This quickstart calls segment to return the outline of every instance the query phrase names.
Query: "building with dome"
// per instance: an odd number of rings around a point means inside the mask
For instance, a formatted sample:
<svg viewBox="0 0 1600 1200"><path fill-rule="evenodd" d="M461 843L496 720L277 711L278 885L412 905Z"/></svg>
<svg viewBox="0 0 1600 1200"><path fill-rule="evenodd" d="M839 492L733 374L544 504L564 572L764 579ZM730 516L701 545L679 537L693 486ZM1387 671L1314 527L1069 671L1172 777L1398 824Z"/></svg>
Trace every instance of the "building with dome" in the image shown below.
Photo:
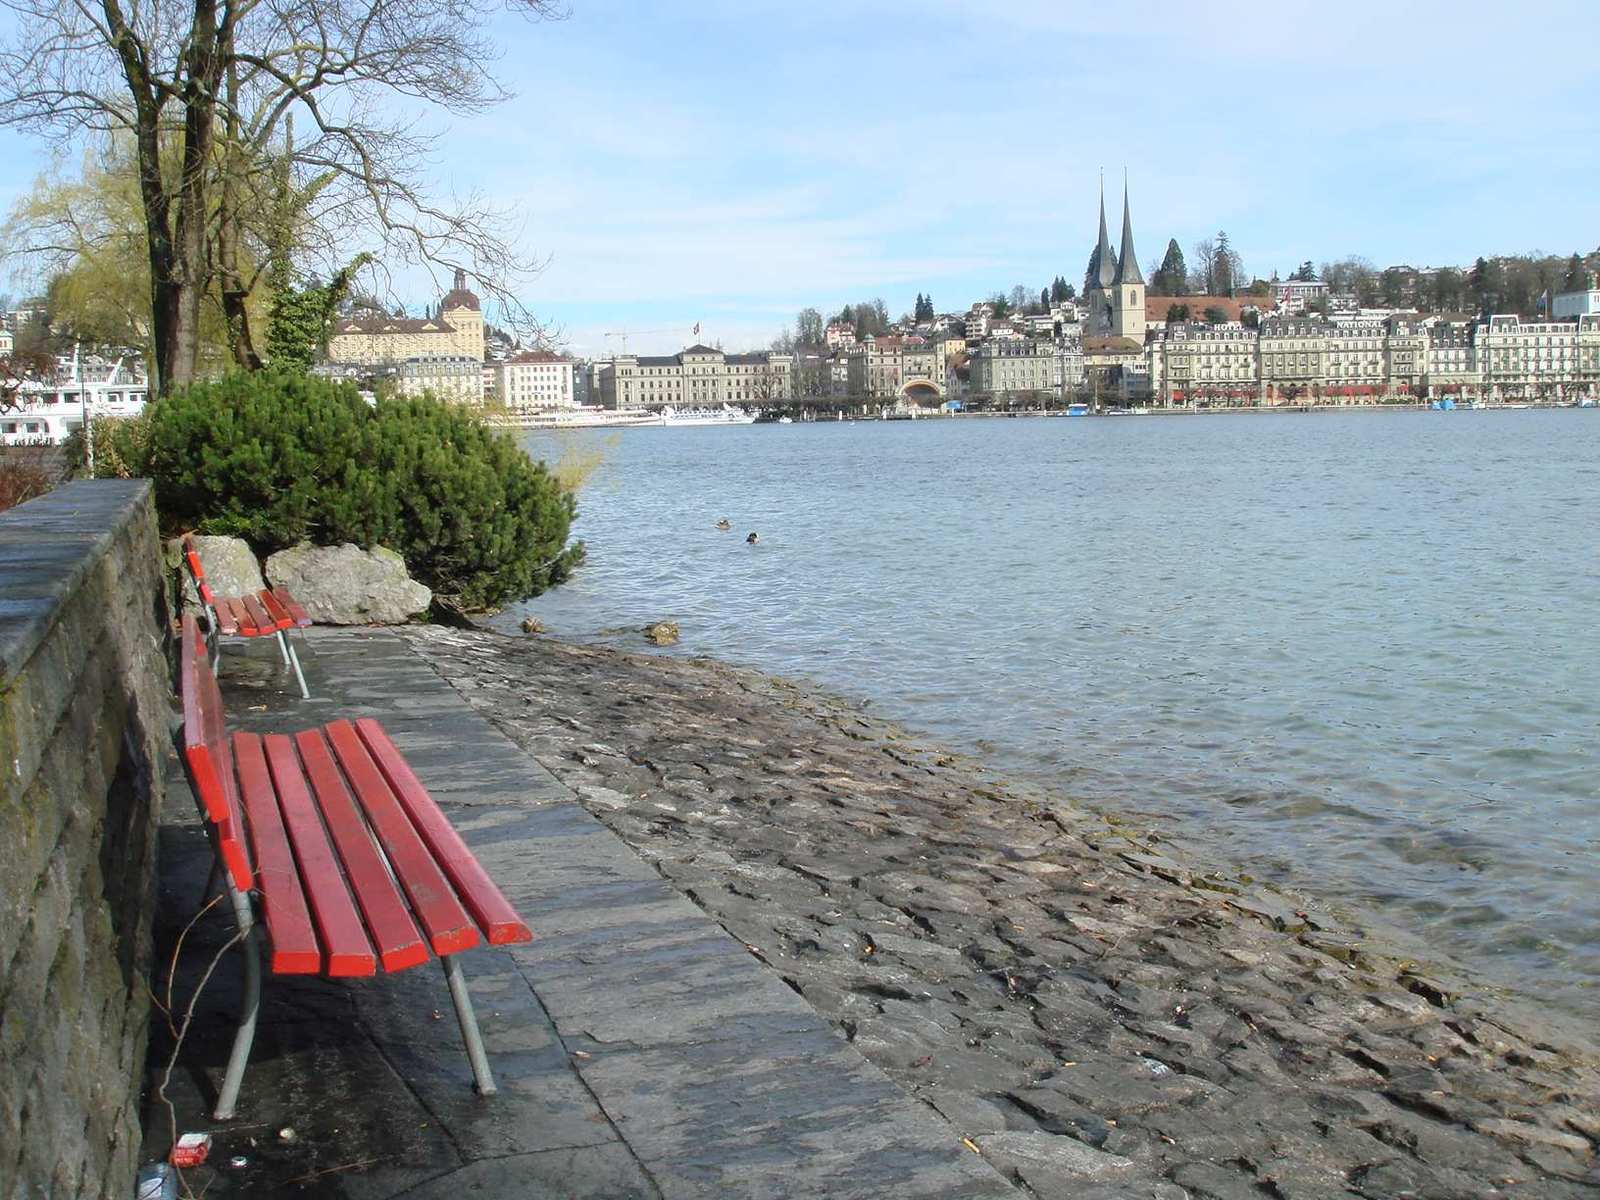
<svg viewBox="0 0 1600 1200"><path fill-rule="evenodd" d="M417 359L468 359L482 364L485 354L484 321L478 296L467 288L465 270L456 269L453 288L442 298L437 316L415 319L372 314L340 319L335 325L329 344L329 361L343 364L395 364Z"/></svg>

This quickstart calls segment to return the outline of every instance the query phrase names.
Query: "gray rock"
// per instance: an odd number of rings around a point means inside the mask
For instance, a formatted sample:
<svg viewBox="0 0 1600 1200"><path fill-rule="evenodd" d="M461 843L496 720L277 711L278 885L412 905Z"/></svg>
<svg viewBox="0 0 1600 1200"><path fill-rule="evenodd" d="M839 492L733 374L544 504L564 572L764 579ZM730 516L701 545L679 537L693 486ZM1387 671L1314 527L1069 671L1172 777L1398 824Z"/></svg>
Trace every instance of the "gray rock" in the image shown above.
<svg viewBox="0 0 1600 1200"><path fill-rule="evenodd" d="M344 625L369 624L398 624L427 609L433 597L429 589L409 578L401 555L381 546L368 551L351 544L321 548L304 543L269 556L266 572L273 585L289 587L316 623Z"/></svg>
<svg viewBox="0 0 1600 1200"><path fill-rule="evenodd" d="M1548 1145L1580 1154L1588 1153L1591 1149L1589 1141L1582 1137L1543 1128L1530 1122L1499 1118L1473 1121L1473 1128L1501 1139L1531 1145Z"/></svg>
<svg viewBox="0 0 1600 1200"><path fill-rule="evenodd" d="M953 1125L962 1136L967 1137L1003 1131L1007 1124L1004 1112L996 1105L961 1088L938 1086L927 1090L922 1097Z"/></svg>
<svg viewBox="0 0 1600 1200"><path fill-rule="evenodd" d="M1038 1192L1052 1194L1067 1194L1062 1189L1070 1184L1113 1179L1137 1167L1132 1160L1097 1150L1070 1137L1036 1132L1007 1131L979 1136L975 1140L984 1156L1003 1174L1019 1176Z"/></svg>
<svg viewBox="0 0 1600 1200"><path fill-rule="evenodd" d="M240 538L226 536L194 535L193 539L210 588L216 596L237 596L257 593L266 587L257 558L247 542ZM186 611L198 607L198 596L188 569L181 569L183 606ZM172 539L167 544L169 559L181 567L181 539Z"/></svg>

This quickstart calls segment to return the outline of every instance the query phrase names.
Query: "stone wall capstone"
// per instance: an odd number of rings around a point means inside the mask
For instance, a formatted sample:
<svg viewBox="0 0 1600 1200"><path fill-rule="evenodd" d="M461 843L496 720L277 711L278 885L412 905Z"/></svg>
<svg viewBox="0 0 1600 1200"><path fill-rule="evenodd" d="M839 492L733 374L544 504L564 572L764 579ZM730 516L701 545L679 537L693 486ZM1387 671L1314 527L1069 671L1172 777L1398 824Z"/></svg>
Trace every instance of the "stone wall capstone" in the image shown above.
<svg viewBox="0 0 1600 1200"><path fill-rule="evenodd" d="M147 1031L156 832L170 710L170 609L150 489L145 481L76 481L0 515L0 988L0 1197L131 1197L140 1143L139 1098Z"/></svg>

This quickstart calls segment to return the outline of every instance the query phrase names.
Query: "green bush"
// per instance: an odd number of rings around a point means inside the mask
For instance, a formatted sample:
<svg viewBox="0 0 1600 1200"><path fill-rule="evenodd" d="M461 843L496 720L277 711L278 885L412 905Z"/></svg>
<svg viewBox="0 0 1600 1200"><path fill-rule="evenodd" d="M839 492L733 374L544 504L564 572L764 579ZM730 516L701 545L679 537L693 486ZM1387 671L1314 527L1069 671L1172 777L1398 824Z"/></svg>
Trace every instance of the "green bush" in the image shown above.
<svg viewBox="0 0 1600 1200"><path fill-rule="evenodd" d="M582 546L565 547L576 503L541 462L532 462L507 433L490 429L474 412L429 397L381 399L374 412L373 466L383 482L385 525L378 540L402 553L415 577L467 608L491 607L536 594L565 579L582 557Z"/></svg>
<svg viewBox="0 0 1600 1200"><path fill-rule="evenodd" d="M352 386L295 374L236 374L176 391L153 404L148 466L163 519L175 526L243 537L265 553L308 540L322 545L354 540L368 545L381 520L375 498L376 482L363 465L372 413Z"/></svg>
<svg viewBox="0 0 1600 1200"><path fill-rule="evenodd" d="M174 529L194 528L244 537L263 554L297 543L385 545L402 554L413 577L465 609L491 607L536 594L565 578L582 557L582 545L565 546L576 505L541 463L532 463L508 435L490 430L474 413L428 397L364 402L353 386L292 373L238 374L178 391L152 405L148 463L163 521Z"/></svg>
<svg viewBox="0 0 1600 1200"><path fill-rule="evenodd" d="M92 418L95 478L140 478L149 474L149 455L152 415L148 407L145 412L133 417L96 416ZM68 443L67 453L70 462L81 464L85 457L83 436L80 430L74 432Z"/></svg>

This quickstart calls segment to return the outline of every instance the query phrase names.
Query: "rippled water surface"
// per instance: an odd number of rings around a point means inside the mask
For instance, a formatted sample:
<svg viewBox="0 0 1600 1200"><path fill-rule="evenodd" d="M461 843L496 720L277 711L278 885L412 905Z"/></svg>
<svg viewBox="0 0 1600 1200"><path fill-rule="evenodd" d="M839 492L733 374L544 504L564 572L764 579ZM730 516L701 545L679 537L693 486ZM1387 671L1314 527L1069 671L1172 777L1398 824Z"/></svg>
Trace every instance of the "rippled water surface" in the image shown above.
<svg viewBox="0 0 1600 1200"><path fill-rule="evenodd" d="M572 582L504 618L508 626L531 610L557 635L585 638L663 618L682 623L681 653L704 654L818 682L1005 767L1048 779L1094 805L1163 815L1187 842L1210 847L1218 862L1373 910L1500 980L1589 1012L1600 1004L1600 411L1390 413L804 424L527 435L530 450L549 458L572 446L605 459L582 493L577 528L591 556Z"/></svg>

